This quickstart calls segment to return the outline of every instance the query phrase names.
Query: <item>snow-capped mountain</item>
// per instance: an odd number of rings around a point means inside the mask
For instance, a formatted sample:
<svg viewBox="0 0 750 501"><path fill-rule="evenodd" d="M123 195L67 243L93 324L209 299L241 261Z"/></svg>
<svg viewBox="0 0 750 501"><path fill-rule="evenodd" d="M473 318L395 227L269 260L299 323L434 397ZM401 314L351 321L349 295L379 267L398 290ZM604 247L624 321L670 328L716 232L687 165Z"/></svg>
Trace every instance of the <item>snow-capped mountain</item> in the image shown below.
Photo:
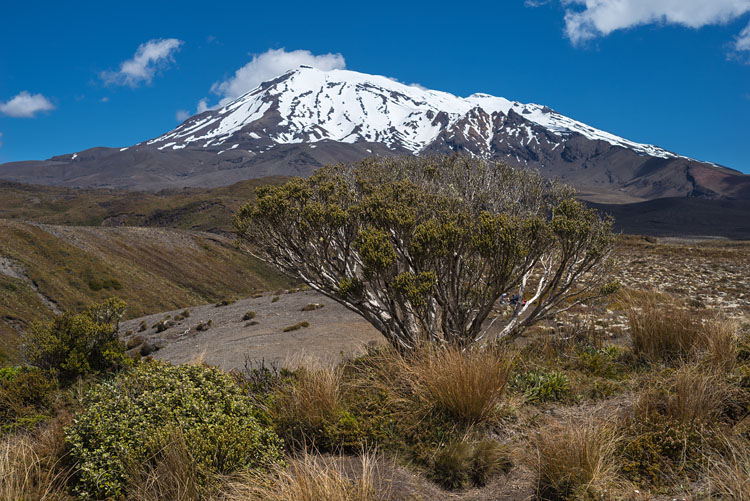
<svg viewBox="0 0 750 501"><path fill-rule="evenodd" d="M536 124L563 140L568 135L577 133L591 140L599 140L645 155L662 158L674 158L679 156L657 147L633 142L576 121L538 104L525 104L486 94L474 94L464 99L448 93L403 84L388 78L345 70L322 71L305 65L272 81L264 83L221 108L195 116L172 131L146 143L160 149L194 147L221 149L236 148L245 143L266 139L276 144L314 143L326 140L348 143L367 142L381 143L390 148L401 148L418 155L442 140L444 136L470 138L471 142L464 148L467 153L489 157L494 154L493 141L499 132L515 137L521 143L540 142L539 134L531 127ZM512 111L521 116L529 123L514 124L506 119ZM273 124L263 119L269 116L277 117Z"/></svg>
<svg viewBox="0 0 750 501"><path fill-rule="evenodd" d="M655 146L636 143L592 127L537 104L525 104L486 94L475 94L464 98L443 92L403 84L386 77L341 70L324 71L303 66L264 83L222 107L193 116L168 133L132 146L117 149L97 148L53 158L42 162L18 162L0 165L0 179L47 184L90 187L95 186L135 189L155 189L191 186L210 187L230 184L245 179L276 175L309 175L317 168L328 163L355 161L371 155L463 153L535 169L575 185L583 196L592 200L625 202L667 197L750 198L750 177L717 165L689 159Z"/></svg>

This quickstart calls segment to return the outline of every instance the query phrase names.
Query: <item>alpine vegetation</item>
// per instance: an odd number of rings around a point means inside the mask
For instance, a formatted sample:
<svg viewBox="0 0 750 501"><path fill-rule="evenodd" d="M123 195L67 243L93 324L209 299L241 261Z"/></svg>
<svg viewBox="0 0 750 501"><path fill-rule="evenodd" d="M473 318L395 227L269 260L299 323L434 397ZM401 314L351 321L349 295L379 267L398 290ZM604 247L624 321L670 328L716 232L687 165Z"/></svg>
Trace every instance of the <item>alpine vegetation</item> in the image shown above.
<svg viewBox="0 0 750 501"><path fill-rule="evenodd" d="M425 341L463 347L517 335L534 323L616 289L607 279L613 242L611 222L574 200L571 187L542 178L539 174L475 158L452 156L432 157L369 158L355 164L327 166L308 179L294 179L282 185L259 187L256 201L244 205L235 216L235 228L258 256L364 317L398 349L408 351ZM503 295L513 299L509 314L486 321ZM503 322L491 331L492 322Z"/></svg>

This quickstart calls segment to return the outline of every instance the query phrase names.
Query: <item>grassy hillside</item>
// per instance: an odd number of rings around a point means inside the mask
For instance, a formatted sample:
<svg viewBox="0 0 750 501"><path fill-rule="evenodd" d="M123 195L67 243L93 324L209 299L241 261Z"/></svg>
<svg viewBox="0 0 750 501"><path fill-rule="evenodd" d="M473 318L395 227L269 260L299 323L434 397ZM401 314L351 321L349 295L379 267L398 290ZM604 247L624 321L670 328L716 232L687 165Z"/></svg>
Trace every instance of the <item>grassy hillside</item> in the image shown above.
<svg viewBox="0 0 750 501"><path fill-rule="evenodd" d="M116 228L53 226L0 219L0 358L12 357L18 336L17 332L34 320L49 317L55 308L62 310L75 310L92 301L112 296L120 297L130 305L126 316L132 317L219 300L227 297L247 295L255 291L287 286L288 281L257 260L237 250L229 239L218 235L181 230L156 228Z"/></svg>
<svg viewBox="0 0 750 501"><path fill-rule="evenodd" d="M30 185L0 181L0 218L32 221L54 224L86 226L144 226L167 227L216 232L231 232L232 215L241 205L254 197L256 187L264 184L281 182L284 178L266 178L243 181L230 186L211 189L187 189L154 193L142 192L131 192L103 189L78 189Z"/></svg>

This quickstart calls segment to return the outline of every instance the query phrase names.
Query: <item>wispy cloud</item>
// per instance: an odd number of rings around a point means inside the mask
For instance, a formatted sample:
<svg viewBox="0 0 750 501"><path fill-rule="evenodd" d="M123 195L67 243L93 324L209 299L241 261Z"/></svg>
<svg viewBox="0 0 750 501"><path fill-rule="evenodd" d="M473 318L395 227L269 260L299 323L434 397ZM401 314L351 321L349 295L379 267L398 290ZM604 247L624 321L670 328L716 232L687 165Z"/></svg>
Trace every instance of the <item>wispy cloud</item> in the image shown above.
<svg viewBox="0 0 750 501"><path fill-rule="evenodd" d="M725 24L750 12L750 0L559 0L565 8L565 31L567 36L575 46L595 38L606 36L615 31L650 24L674 24L696 29L709 25ZM738 36L733 46L735 52L750 51L750 25ZM533 7L549 2L544 0L526 0L526 5Z"/></svg>
<svg viewBox="0 0 750 501"><path fill-rule="evenodd" d="M48 111L55 109L55 105L47 98L41 94L31 94L27 91L23 91L6 102L0 102L0 112L11 117L17 117L30 118L41 112Z"/></svg>
<svg viewBox="0 0 750 501"><path fill-rule="evenodd" d="M181 110L176 111L176 120L179 122L183 122L191 116L190 112L186 110Z"/></svg>
<svg viewBox="0 0 750 501"><path fill-rule="evenodd" d="M746 63L750 63L750 23L743 30L735 39L733 46L733 55L741 59Z"/></svg>
<svg viewBox="0 0 750 501"><path fill-rule="evenodd" d="M2 141L2 135L3 135L1 131L0 133L0 146L1 148L3 144Z"/></svg>
<svg viewBox="0 0 750 501"><path fill-rule="evenodd" d="M164 69L174 62L174 54L184 42L174 38L167 39L154 39L141 44L132 58L121 63L119 71L103 71L100 76L105 83L115 85L126 85L132 87L137 87L143 83L150 84L157 72Z"/></svg>
<svg viewBox="0 0 750 501"><path fill-rule="evenodd" d="M331 53L316 55L307 50L301 50L287 51L283 49L271 49L261 54L254 55L250 61L235 72L233 76L223 81L214 83L211 88L211 92L220 96L219 106L223 105L251 90L263 82L303 65L311 66L322 70L343 69L347 66L344 57L339 53ZM207 99L202 99L198 107L199 112L209 108Z"/></svg>

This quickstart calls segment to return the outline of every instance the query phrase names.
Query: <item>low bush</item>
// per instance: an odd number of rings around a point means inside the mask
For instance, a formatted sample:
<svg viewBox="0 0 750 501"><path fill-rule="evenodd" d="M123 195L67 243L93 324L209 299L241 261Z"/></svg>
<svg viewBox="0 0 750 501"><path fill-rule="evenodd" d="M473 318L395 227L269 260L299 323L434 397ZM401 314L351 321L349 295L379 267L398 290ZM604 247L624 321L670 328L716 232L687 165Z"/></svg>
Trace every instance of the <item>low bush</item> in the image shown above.
<svg viewBox="0 0 750 501"><path fill-rule="evenodd" d="M614 476L617 438L611 430L602 426L593 420L584 420L568 421L543 426L530 437L532 449L527 460L535 475L537 487L537 496L541 499L587 499L603 494L602 489Z"/></svg>
<svg viewBox="0 0 750 501"><path fill-rule="evenodd" d="M494 440L486 439L474 442L462 438L438 449L434 458L431 475L436 482L449 489L459 489L468 487L472 485L480 487L486 485L492 478L501 473L509 471L512 465L508 449Z"/></svg>
<svg viewBox="0 0 750 501"><path fill-rule="evenodd" d="M77 314L65 313L48 322L37 322L23 335L23 350L25 358L28 363L45 371L62 382L67 383L81 376L109 371L128 365L130 361L124 354L125 347L118 337L119 320L125 311L125 303L116 299L110 299L105 302L88 307L84 312Z"/></svg>
<svg viewBox="0 0 750 501"><path fill-rule="evenodd" d="M273 303L278 302L280 299L281 298L277 295L273 297L271 301Z"/></svg>
<svg viewBox="0 0 750 501"><path fill-rule="evenodd" d="M571 386L569 378L563 373L558 371L541 369L533 369L516 373L511 380L510 385L512 389L523 394L525 400L531 403L553 401L564 401L572 396Z"/></svg>
<svg viewBox="0 0 750 501"><path fill-rule="evenodd" d="M145 341L143 337L139 335L136 336L128 340L126 344L126 350L129 350L139 346L143 344Z"/></svg>
<svg viewBox="0 0 750 501"><path fill-rule="evenodd" d="M271 430L259 423L260 412L229 376L214 368L186 365L178 366L152 361L139 364L135 369L120 374L115 380L102 382L85 396L83 411L66 433L72 456L78 463L78 484L75 491L82 497L103 497L122 498L129 492L128 473L136 465L142 465L158 457L157 453L165 448L178 430L183 436L201 483L214 474L225 474L245 468L263 467L281 461L281 441Z"/></svg>
<svg viewBox="0 0 750 501"><path fill-rule="evenodd" d="M702 372L694 366L685 366L664 377L658 378L636 397L622 450L622 468L627 477L638 483L655 485L676 482L680 475L695 473L704 454L720 441L725 427L733 424L734 419L741 418L744 412L737 412L734 392L719 375Z"/></svg>
<svg viewBox="0 0 750 501"><path fill-rule="evenodd" d="M300 310L304 312L310 311L313 311L324 307L324 305L320 303L309 303Z"/></svg>
<svg viewBox="0 0 750 501"><path fill-rule="evenodd" d="M248 311L243 315L242 320L245 321L253 320L256 316L256 312L254 311Z"/></svg>
<svg viewBox="0 0 750 501"><path fill-rule="evenodd" d="M298 330L302 328L306 328L310 326L309 322L305 321L303 321L283 328L282 332L287 332L294 331Z"/></svg>
<svg viewBox="0 0 750 501"><path fill-rule="evenodd" d="M0 369L0 434L31 428L48 417L58 389L56 382L52 380L41 369L30 367L17 367Z"/></svg>

